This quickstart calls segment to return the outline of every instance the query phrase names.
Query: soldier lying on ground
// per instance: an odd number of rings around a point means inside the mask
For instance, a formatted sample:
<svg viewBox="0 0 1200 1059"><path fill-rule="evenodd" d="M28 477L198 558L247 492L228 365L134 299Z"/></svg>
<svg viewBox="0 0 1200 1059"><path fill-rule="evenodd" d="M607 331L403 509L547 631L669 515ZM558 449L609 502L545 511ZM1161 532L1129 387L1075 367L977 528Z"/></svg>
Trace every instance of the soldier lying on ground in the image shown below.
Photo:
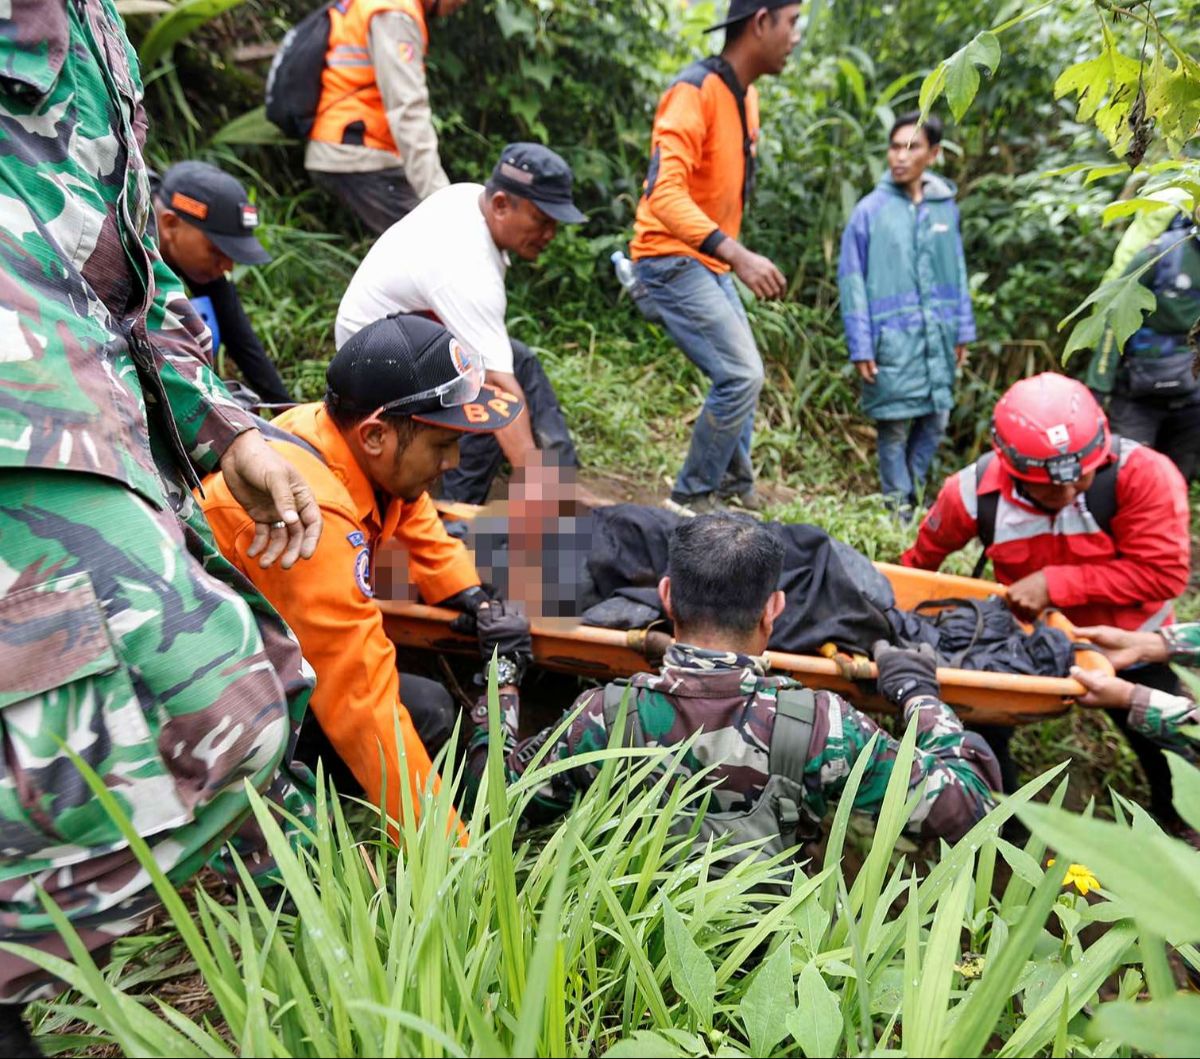
<svg viewBox="0 0 1200 1059"><path fill-rule="evenodd" d="M658 585L663 605L674 621L677 643L668 650L661 673L635 675L630 681L626 745L669 745L696 736L679 767L686 776L713 765L714 813L751 813L772 782L786 781L810 822L820 821L873 734L879 733L853 806L870 814L879 810L898 750L898 742L834 692L808 690L789 678L767 675L763 653L785 597L777 590L784 548L776 538L750 518L715 513L684 521L672 533L667 574ZM880 690L918 725L917 750L909 782L910 793L924 789L908 825L912 831L958 839L991 808L1000 779L995 757L980 737L965 731L955 713L940 700L933 652L897 649L881 641L876 647ZM507 779L514 782L559 726L557 722L531 738L519 742L519 683L532 655L528 620L500 602L482 605L476 615L481 651L486 660L497 654ZM625 688L618 684L586 691L573 706L574 719L542 759L544 765L606 747ZM560 772L539 791L531 808L542 818L564 813L598 774L595 765ZM487 758L487 696L481 696L474 710L467 773L477 783ZM794 845L796 820L785 821L782 814L771 825ZM779 717L790 718L784 731L789 752L781 754ZM794 759L790 777L778 769L780 759ZM807 730L806 745L796 750L796 733Z"/></svg>

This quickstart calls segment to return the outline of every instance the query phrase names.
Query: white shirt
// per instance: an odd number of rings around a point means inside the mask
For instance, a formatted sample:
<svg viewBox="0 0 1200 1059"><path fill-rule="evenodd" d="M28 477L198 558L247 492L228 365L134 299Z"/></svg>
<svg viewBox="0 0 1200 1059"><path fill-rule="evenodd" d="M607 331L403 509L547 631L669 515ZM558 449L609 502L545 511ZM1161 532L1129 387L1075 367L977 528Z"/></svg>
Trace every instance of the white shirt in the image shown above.
<svg viewBox="0 0 1200 1059"><path fill-rule="evenodd" d="M355 273L340 304L334 333L338 349L355 333L368 324L397 312L432 312L466 349L479 353L488 372L513 373L513 353L506 325L505 276L509 259L493 242L478 201L484 189L481 184L459 183L437 191L380 236Z"/></svg>

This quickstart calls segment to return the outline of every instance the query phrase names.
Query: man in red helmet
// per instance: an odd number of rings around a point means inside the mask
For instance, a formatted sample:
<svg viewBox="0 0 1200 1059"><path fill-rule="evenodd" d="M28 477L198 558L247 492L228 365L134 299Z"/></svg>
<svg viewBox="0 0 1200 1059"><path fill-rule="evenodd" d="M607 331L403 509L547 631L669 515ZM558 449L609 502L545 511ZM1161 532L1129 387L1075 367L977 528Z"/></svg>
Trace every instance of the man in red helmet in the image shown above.
<svg viewBox="0 0 1200 1059"><path fill-rule="evenodd" d="M997 403L993 417L993 450L948 479L922 523L915 544L900 557L903 565L936 571L947 556L979 537L998 581L1008 586L1009 607L1023 620L1049 607L1060 608L1075 625L1113 625L1126 629L1155 629L1173 620L1172 602L1186 587L1190 570L1189 514L1185 481L1168 457L1135 442L1110 434L1104 413L1084 384L1059 374L1045 373L1016 382ZM1162 755L1145 738L1126 732L1150 779L1153 811L1170 818L1170 781ZM1178 687L1172 670L1165 665L1140 667L1132 680L1174 692ZM1124 711L1117 711L1113 718L1124 728ZM1006 781L1015 777L1007 764Z"/></svg>

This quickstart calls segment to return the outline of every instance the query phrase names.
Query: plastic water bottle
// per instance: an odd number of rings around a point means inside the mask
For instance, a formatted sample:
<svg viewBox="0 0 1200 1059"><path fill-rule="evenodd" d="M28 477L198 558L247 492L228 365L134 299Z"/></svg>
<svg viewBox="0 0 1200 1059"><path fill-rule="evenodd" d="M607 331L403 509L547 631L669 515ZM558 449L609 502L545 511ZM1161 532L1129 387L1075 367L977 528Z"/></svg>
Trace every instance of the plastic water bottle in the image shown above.
<svg viewBox="0 0 1200 1059"><path fill-rule="evenodd" d="M632 263L622 250L613 251L610 259L613 265L615 273L622 287L629 295L644 317L653 322L662 322L662 316L648 290L636 274Z"/></svg>

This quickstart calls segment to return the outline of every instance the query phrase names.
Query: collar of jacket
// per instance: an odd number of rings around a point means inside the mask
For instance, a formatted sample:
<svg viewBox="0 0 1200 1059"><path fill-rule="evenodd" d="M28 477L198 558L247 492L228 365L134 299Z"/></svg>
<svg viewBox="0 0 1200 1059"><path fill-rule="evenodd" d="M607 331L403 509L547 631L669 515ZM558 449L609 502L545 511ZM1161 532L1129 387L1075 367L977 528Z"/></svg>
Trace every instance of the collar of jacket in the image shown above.
<svg viewBox="0 0 1200 1059"><path fill-rule="evenodd" d="M922 183L925 201L936 201L953 200L957 193L957 186L953 181L936 173L927 170L922 177ZM879 189L886 191L906 199L909 197L905 189L894 183L890 171L885 171L878 185Z"/></svg>
<svg viewBox="0 0 1200 1059"><path fill-rule="evenodd" d="M664 656L664 668L686 669L699 672L734 671L740 672L750 668L756 676L765 676L767 672L767 661L765 657L752 656L730 651L726 652L702 648L684 643L675 643L668 648Z"/></svg>
<svg viewBox="0 0 1200 1059"><path fill-rule="evenodd" d="M746 87L741 84L732 66L720 54L707 57L701 61L702 65L718 75L738 101L744 100L746 93Z"/></svg>
<svg viewBox="0 0 1200 1059"><path fill-rule="evenodd" d="M326 467L345 487L351 499L356 520L383 539L392 536L403 515L405 504L394 497L387 505L386 510L380 511L375 488L359 464L340 430L329 416L321 402L313 402L290 409L271 422L302 439L319 451ZM319 503L325 498L317 496Z"/></svg>
<svg viewBox="0 0 1200 1059"><path fill-rule="evenodd" d="M65 60L69 41L69 24L66 4L75 0L10 0L9 15L0 19L0 49L6 52L11 48L16 60L5 64L8 68L0 71L0 80L14 85L17 89L43 96L51 90L58 78ZM86 12L80 11L80 17L86 20Z"/></svg>

